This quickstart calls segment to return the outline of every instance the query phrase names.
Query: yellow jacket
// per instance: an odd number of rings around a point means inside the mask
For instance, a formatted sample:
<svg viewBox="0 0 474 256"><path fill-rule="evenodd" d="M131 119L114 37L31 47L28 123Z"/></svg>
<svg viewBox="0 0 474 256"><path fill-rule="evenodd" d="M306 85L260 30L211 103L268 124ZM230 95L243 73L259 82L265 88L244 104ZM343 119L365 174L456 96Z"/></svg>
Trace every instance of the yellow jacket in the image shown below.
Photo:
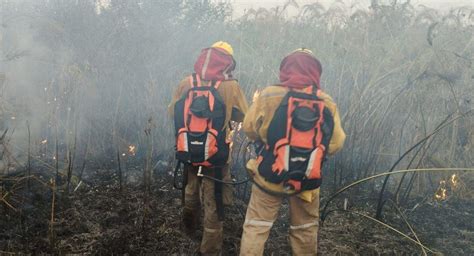
<svg viewBox="0 0 474 256"><path fill-rule="evenodd" d="M245 115L248 109L248 104L244 95L237 81L235 80L228 80L226 81L222 81L217 91L222 98L226 106L226 113L225 128L229 133L229 129L228 125L230 121L242 122ZM168 111L170 116L174 116L174 107L176 103L191 87L189 77L187 77L181 81L177 89L174 94L171 102L168 107ZM209 81L202 81L203 84L207 84Z"/></svg>
<svg viewBox="0 0 474 256"><path fill-rule="evenodd" d="M262 91L251 106L246 115L243 124L244 131L251 141L255 141L260 140L266 143L267 141L267 131L274 114L288 90L287 88L278 85L274 85L266 88ZM320 96L323 100L333 116L334 122L334 126L333 135L330 141L329 149L328 153L332 155L341 149L344 143L346 136L342 128L341 123L340 116L336 105L331 97L323 92ZM276 184L268 182L258 173L256 160L252 159L247 164L247 169L253 176L254 182L256 182L260 185L271 191L282 193L283 191L283 184ZM312 201L316 195L318 189L301 192L298 196L304 200L308 201Z"/></svg>

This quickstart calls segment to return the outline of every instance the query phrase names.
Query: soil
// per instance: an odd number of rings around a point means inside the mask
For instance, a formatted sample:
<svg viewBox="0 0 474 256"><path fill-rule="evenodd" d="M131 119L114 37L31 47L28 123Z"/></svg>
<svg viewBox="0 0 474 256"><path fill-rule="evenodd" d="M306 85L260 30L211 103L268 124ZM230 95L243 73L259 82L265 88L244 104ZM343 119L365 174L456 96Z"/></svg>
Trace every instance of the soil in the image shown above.
<svg viewBox="0 0 474 256"><path fill-rule="evenodd" d="M50 181L48 175L42 175L39 179L47 182L43 184L35 180L30 180L29 190L25 179L13 182L19 177L11 177L11 181L3 179L2 195L9 191L15 191L6 197L11 207L0 201L0 228L0 254L18 253L35 254L43 253L60 254L116 254L193 255L199 246L200 232L193 239L184 233L181 224L181 192L173 188L171 175L165 171L157 174L148 194L142 186L129 182L120 189L113 170L97 170L90 173L83 183L68 194L57 192L54 197L54 224L50 223L53 194L46 184ZM353 195L349 198L348 211L335 211L331 213L320 228L319 255L422 255L421 247L382 225L352 212L362 213L372 217L374 213L374 198ZM431 200L421 200L410 202L410 207L405 207L402 211L423 244L439 254L452 255L474 255L474 200L455 199L440 203ZM245 203L237 198L234 206L226 209L226 218L223 255L237 255L239 246L245 209ZM280 216L273 228L265 250L265 255L290 255L291 249L288 242L288 208L285 204L281 209ZM386 205L383 221L413 238L412 234L403 219L394 207ZM342 208L344 197L337 201L332 205ZM328 193L323 190L322 202Z"/></svg>

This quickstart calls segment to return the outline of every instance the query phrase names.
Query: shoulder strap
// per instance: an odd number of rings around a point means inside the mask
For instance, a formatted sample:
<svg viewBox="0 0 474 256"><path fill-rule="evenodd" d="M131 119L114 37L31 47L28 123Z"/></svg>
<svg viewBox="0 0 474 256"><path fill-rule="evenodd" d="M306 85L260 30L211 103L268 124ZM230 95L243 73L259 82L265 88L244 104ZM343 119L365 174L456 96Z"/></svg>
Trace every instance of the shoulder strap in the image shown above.
<svg viewBox="0 0 474 256"><path fill-rule="evenodd" d="M212 85L211 83L212 87L214 87L216 89L218 89L221 84L222 81L212 81Z"/></svg>
<svg viewBox="0 0 474 256"><path fill-rule="evenodd" d="M198 75L195 73L193 73L190 78L190 85L193 87L200 87L201 85L201 81L199 75Z"/></svg>
<svg viewBox="0 0 474 256"><path fill-rule="evenodd" d="M207 86L213 88L217 90L219 87L222 81L218 80L213 80L209 81L209 82Z"/></svg>
<svg viewBox="0 0 474 256"><path fill-rule="evenodd" d="M190 78L190 83L192 87L201 87L202 85L201 80L199 75L195 73L193 73ZM218 89L222 81L219 81L214 80L210 81L208 86L212 87L216 89Z"/></svg>

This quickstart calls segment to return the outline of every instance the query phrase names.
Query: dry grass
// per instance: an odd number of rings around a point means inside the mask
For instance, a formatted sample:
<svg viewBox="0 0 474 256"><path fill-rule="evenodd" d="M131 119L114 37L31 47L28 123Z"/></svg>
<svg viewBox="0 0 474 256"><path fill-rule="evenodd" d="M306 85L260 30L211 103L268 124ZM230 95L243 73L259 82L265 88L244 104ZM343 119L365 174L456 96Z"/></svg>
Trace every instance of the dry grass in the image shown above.
<svg viewBox="0 0 474 256"><path fill-rule="evenodd" d="M162 160L167 161L173 153L172 123L165 110L177 83L192 71L192 64L200 49L217 40L226 40L233 44L238 65L235 73L249 100L257 90L278 81L278 69L281 59L295 48L303 46L312 49L323 64L323 87L338 104L347 138L344 150L326 164L324 191L331 191L351 182L390 168L405 151L434 131L441 122L451 116L461 116L473 109L474 93L472 89L474 50L473 9L457 8L445 15L428 8L416 8L407 3L374 6L369 10L355 10L339 2L327 10L317 4L298 6L293 0L278 8L251 10L241 18L232 18L230 4L210 1L141 1L140 5L133 1L114 1L98 15L91 1L45 1L23 2L1 1L3 22L0 29L5 39L1 59L6 70L0 70L0 131L8 131L0 142L2 173L39 169L48 177L64 183L54 186L69 193L92 171L114 170L123 181L120 188L126 188L132 169L140 169L140 179L149 192L153 185L151 172ZM467 167L474 167L474 119L468 115L454 121L420 145L399 162L395 169ZM390 179L388 183L389 196L407 208L415 207L421 198L431 198L438 189L440 180L448 180L452 175L424 173ZM460 175L459 188L449 190L448 200L472 199L471 174ZM146 206L140 206L140 225L154 220L148 213L153 207L155 195L146 193ZM365 195L380 191L381 183L376 179L358 190ZM333 249L323 244L324 251L334 253L351 253L355 245L339 245ZM4 181L0 180L2 187L2 204L10 210L18 208L6 194ZM60 217L53 215L51 225L62 226L69 213ZM109 246L124 238L113 232L113 239L100 245ZM55 198L57 209L68 206L60 197ZM374 253L381 248L376 243L371 250L365 247L361 252ZM99 236L98 224L91 224L89 231ZM76 234L71 243L88 239ZM248 197L247 187L238 192L244 198ZM297 9L298 16L288 16L288 10ZM161 231L175 234L165 225ZM88 240L86 252L95 243ZM241 159L233 159L240 166ZM237 140L244 141L240 133Z"/></svg>

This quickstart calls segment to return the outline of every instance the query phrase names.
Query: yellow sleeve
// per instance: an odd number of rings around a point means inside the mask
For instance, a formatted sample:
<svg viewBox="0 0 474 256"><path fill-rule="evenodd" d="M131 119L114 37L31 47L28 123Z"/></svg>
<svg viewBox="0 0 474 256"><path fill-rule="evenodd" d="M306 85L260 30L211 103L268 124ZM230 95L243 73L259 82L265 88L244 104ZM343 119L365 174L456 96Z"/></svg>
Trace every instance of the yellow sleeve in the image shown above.
<svg viewBox="0 0 474 256"><path fill-rule="evenodd" d="M244 123L243 127L244 131L251 140L260 140L265 143L267 142L267 133L274 114L284 96L285 96L288 90L280 86L268 86L260 92L258 97L257 97L247 113Z"/></svg>
<svg viewBox="0 0 474 256"><path fill-rule="evenodd" d="M328 154L332 155L342 149L346 136L346 135L342 127L339 112L337 106L334 102L333 99L327 94L323 93L320 96L324 101L326 105L332 114L334 123L333 134L330 141L329 147Z"/></svg>
<svg viewBox="0 0 474 256"><path fill-rule="evenodd" d="M181 97L186 86L188 82L188 81L187 77L180 82L180 83L178 87L175 91L173 95L172 99L169 105L168 106L168 115L171 117L175 116L174 115L174 107L176 103Z"/></svg>
<svg viewBox="0 0 474 256"><path fill-rule="evenodd" d="M232 111L231 120L234 121L238 122L242 122L248 110L248 104L244 94L239 84L235 83L233 87L233 93L232 93L234 101L234 106L233 104Z"/></svg>
<svg viewBox="0 0 474 256"><path fill-rule="evenodd" d="M255 141L260 138L259 137L258 131L262 123L262 111L260 106L261 104L258 98L257 98L253 104L251 105L246 114L243 123L243 129L248 138L253 141Z"/></svg>
<svg viewBox="0 0 474 256"><path fill-rule="evenodd" d="M332 155L341 150L343 146L345 141L346 135L342 127L339 112L337 108L337 106L335 106L335 110L333 114L334 123L333 134L330 141L328 154Z"/></svg>

